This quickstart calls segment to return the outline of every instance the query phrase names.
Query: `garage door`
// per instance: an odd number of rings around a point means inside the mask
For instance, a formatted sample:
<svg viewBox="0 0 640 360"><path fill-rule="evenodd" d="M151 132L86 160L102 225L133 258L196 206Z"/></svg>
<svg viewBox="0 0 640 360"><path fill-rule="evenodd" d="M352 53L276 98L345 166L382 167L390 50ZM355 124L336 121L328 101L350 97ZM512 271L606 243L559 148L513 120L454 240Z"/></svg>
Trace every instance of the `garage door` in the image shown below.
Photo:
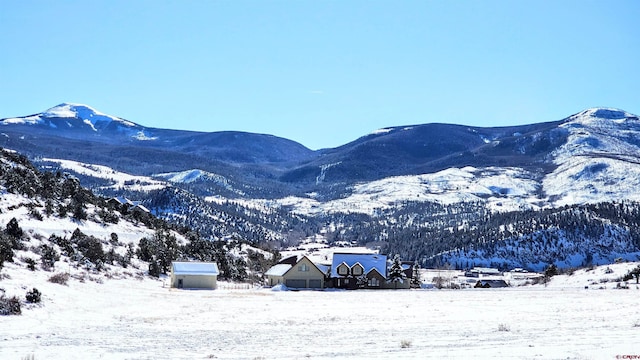
<svg viewBox="0 0 640 360"><path fill-rule="evenodd" d="M321 280L317 279L310 279L309 282L309 288L321 288Z"/></svg>
<svg viewBox="0 0 640 360"><path fill-rule="evenodd" d="M294 288L306 288L306 280L304 279L287 279L285 284L287 287Z"/></svg>

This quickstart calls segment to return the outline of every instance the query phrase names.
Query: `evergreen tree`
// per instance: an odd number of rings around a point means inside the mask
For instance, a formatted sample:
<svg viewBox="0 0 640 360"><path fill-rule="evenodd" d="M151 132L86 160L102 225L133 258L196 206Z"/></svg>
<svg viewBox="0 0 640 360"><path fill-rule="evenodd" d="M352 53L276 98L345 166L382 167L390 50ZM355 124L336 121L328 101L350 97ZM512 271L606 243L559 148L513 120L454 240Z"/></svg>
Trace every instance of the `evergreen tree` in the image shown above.
<svg viewBox="0 0 640 360"><path fill-rule="evenodd" d="M80 253L87 259L93 263L97 264L106 260L105 253L100 240L92 236L85 236L77 241L77 248Z"/></svg>
<svg viewBox="0 0 640 360"><path fill-rule="evenodd" d="M14 253L13 251L11 239L4 234L0 233L0 270L3 266L3 263L6 261L12 262Z"/></svg>
<svg viewBox="0 0 640 360"><path fill-rule="evenodd" d="M393 259L391 266L389 269L388 280L386 281L394 283L394 287L397 288L397 284L403 282L406 277L402 267L402 263L400 259L400 255L396 254Z"/></svg>
<svg viewBox="0 0 640 360"><path fill-rule="evenodd" d="M638 284L640 280L640 265L636 267L628 272L623 278L624 281L628 281L633 279L634 277L636 281L636 284Z"/></svg>
<svg viewBox="0 0 640 360"><path fill-rule="evenodd" d="M20 227L16 218L14 216L9 222L6 226L6 234L15 238L21 238L23 235L23 231Z"/></svg>
<svg viewBox="0 0 640 360"><path fill-rule="evenodd" d="M419 288L421 285L420 271L420 267L417 261L416 260L413 266L413 270L411 282L411 287L414 288Z"/></svg>
<svg viewBox="0 0 640 360"><path fill-rule="evenodd" d="M365 288L368 284L369 279L368 278L366 274L359 275L356 279L357 286L360 288Z"/></svg>
<svg viewBox="0 0 640 360"><path fill-rule="evenodd" d="M176 259L182 254L176 238L168 230L158 229L153 238L144 238L140 240L138 249L136 253L140 260L150 262L150 275L155 276L169 271L172 261Z"/></svg>
<svg viewBox="0 0 640 360"><path fill-rule="evenodd" d="M545 277L550 278L558 274L558 269L556 265L555 264L551 264L545 269L544 273Z"/></svg>
<svg viewBox="0 0 640 360"><path fill-rule="evenodd" d="M51 269L54 265L60 258L60 256L56 250L52 246L45 244L40 246L41 258L42 267L47 270Z"/></svg>
<svg viewBox="0 0 640 360"><path fill-rule="evenodd" d="M27 291L27 292L25 297L27 302L30 303L40 303L41 301L41 292L36 288L31 289L33 290Z"/></svg>

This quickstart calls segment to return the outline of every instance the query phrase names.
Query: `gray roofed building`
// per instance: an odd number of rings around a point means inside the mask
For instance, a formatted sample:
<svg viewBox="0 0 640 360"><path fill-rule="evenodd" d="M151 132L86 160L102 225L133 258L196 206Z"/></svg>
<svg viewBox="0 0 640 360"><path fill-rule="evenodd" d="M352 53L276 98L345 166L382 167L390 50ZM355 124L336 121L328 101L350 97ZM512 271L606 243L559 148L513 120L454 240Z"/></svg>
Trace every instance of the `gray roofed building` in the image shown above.
<svg viewBox="0 0 640 360"><path fill-rule="evenodd" d="M216 263L210 262L172 262L170 280L171 278L171 287L176 288L209 289L215 289L217 286L217 277L219 274L219 270Z"/></svg>

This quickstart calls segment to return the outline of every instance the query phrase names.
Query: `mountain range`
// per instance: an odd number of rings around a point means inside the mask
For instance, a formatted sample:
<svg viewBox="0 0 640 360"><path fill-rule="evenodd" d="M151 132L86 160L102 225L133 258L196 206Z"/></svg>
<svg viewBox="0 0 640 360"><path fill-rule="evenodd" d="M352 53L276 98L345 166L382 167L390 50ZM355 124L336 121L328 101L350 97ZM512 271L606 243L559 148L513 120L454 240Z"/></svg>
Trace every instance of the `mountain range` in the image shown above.
<svg viewBox="0 0 640 360"><path fill-rule="evenodd" d="M640 194L634 190L640 185L640 122L637 116L619 109L605 108L588 109L561 120L512 127L476 127L446 124L426 124L384 128L338 147L313 151L293 141L269 135L240 132L200 132L151 128L99 112L86 105L62 104L38 114L0 120L0 146L26 155L43 169L69 172L80 178L83 184L106 196L125 195L139 199L159 216L192 226L210 238L238 238L251 241L272 243L277 247L321 238L329 242L376 244L386 251L398 251L427 263L455 249L448 246L424 246L440 239L424 239L416 234L427 228L439 231L433 235L443 238L442 232L463 229L478 229L479 217L515 212L524 214L593 204L640 201ZM627 250L616 250L616 256L636 253L631 244ZM584 250L579 260L562 263L568 266L591 257ZM610 261L612 257L602 252L601 262ZM504 264L517 265L517 261L505 260ZM399 233L408 238L399 242Z"/></svg>

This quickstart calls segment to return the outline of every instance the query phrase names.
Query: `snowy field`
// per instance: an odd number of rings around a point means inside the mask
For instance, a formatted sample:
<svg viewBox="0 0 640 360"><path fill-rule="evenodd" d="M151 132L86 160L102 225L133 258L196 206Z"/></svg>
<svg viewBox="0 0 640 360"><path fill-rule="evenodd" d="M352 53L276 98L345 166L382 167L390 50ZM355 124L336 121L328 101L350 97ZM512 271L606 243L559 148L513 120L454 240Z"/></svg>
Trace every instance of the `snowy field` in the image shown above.
<svg viewBox="0 0 640 360"><path fill-rule="evenodd" d="M51 273L16 271L15 264L8 264L12 278L0 281L0 286L10 293L24 292L30 288L17 284L34 283L43 295L42 305L24 305L22 315L0 317L0 359L368 359L613 359L640 354L640 309L638 302L640 292L634 283L629 290L616 290L613 283L602 284L606 289L584 288L585 275L559 276L547 287L541 285L503 289L368 291L273 291L269 289L196 291L167 289L163 281L148 279L104 279L102 284L96 281L71 279L67 286L46 282Z"/></svg>

